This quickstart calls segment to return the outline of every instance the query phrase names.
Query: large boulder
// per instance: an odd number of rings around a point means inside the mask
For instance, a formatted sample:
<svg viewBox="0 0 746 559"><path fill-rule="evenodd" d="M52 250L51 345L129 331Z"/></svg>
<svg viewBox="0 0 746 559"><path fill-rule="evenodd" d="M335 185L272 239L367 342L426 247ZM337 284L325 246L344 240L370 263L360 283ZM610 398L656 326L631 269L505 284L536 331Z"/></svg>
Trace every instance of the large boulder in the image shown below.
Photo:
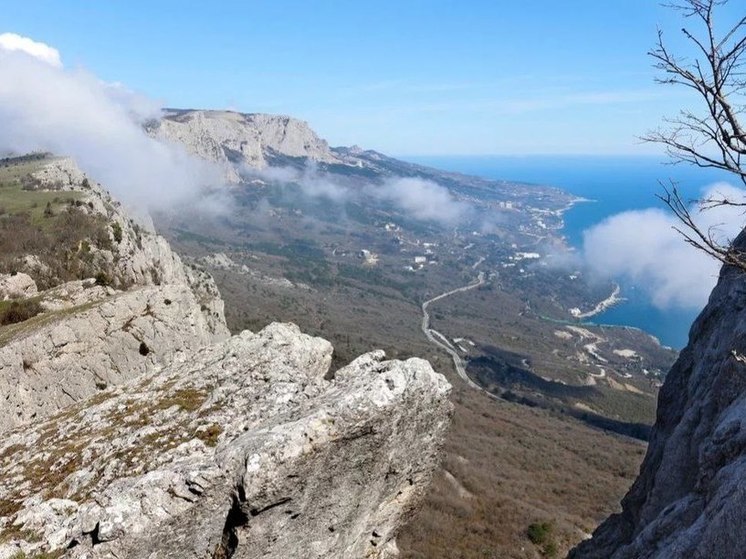
<svg viewBox="0 0 746 559"><path fill-rule="evenodd" d="M17 553L64 552L64 557L177 558L231 557L238 558L381 558L397 556L395 535L427 488L450 415L449 384L423 360L385 361L382 351L364 355L326 380L333 350L327 341L302 334L294 325L273 324L256 335L248 332L176 360L171 366L102 393L51 418L5 434L0 443L0 559L8 559Z"/></svg>
<svg viewBox="0 0 746 559"><path fill-rule="evenodd" d="M26 298L33 296L37 294L37 286L33 279L28 275L24 273L16 273L14 274L0 274L0 300L4 300Z"/></svg>

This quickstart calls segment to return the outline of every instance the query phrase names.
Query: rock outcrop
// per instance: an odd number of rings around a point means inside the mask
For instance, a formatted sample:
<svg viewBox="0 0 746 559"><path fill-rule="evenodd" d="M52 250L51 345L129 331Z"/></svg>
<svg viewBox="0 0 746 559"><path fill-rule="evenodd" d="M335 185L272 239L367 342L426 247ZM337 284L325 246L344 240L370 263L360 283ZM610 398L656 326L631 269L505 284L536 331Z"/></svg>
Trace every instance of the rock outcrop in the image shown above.
<svg viewBox="0 0 746 559"><path fill-rule="evenodd" d="M0 413L0 433L15 426L48 416L89 397L108 387L130 380L148 371L171 362L178 353L188 352L225 337L207 322L193 293L187 285L171 284L138 288L125 292L110 290L92 290L90 297L76 301L77 305L59 308L58 299L50 297L50 308L57 308L19 324L7 326L0 336L10 339L0 349L0 393L3 397ZM73 291L68 284L56 291Z"/></svg>
<svg viewBox="0 0 746 559"><path fill-rule="evenodd" d="M54 281L54 255L26 255L13 263L25 271L0 278L3 296L17 296L36 312L0 329L0 559L27 557L130 558L390 558L398 555L395 536L427 489L450 417L449 384L423 360L385 361L383 351L366 354L331 375L332 347L327 341L302 334L295 325L272 324L257 334L246 331L229 339L221 298L210 275L198 267L186 266L142 220L134 220L98 185L89 181L71 161L62 159L47 164L27 182L32 188L77 191L72 203L106 231L109 239L84 239L63 255L66 265L80 257L97 277L60 283ZM37 292L34 273L53 286Z"/></svg>
<svg viewBox="0 0 746 559"><path fill-rule="evenodd" d="M211 276L203 271L184 265L165 240L150 230L144 220L136 221L99 185L92 181L69 159L60 158L47 162L31 176L33 188L75 192L82 195L78 207L103 219L111 237L108 248L99 248L91 243L81 254L66 257L87 258L99 272L99 280L72 281L38 293L32 278L25 273L0 276L0 294L4 297L27 298L32 296L46 311L28 320L6 326L0 332L0 393L3 397L0 409L0 433L21 424L48 416L109 386L127 381L155 367L169 363L176 353L190 351L229 337L223 313L223 302ZM30 274L43 273L47 266L33 254L18 264ZM116 287L97 285L102 282Z"/></svg>
<svg viewBox="0 0 746 559"><path fill-rule="evenodd" d="M296 326L275 324L256 334L246 332L227 341L175 359L171 366L110 390L32 426L5 434L0 445L0 558L7 559L17 553L64 550L67 557L147 557L380 558L396 556L395 532L428 486L450 412L449 384L423 360L385 361L381 351L362 356L325 381L333 349L327 341L301 334Z"/></svg>
<svg viewBox="0 0 746 559"><path fill-rule="evenodd" d="M320 139L307 123L287 116L262 114L246 114L229 111L183 110L167 110L163 119L149 124L148 131L157 138L183 145L187 151L202 158L222 165L229 182L239 182L240 165L258 168L266 167L270 161L277 157L306 158L325 163L340 163L338 159L330 149L326 141Z"/></svg>
<svg viewBox="0 0 746 559"><path fill-rule="evenodd" d="M31 297L37 293L37 287L35 282L29 275L22 273L14 274L0 274L0 300L6 300Z"/></svg>
<svg viewBox="0 0 746 559"><path fill-rule="evenodd" d="M638 478L622 503L623 511L609 518L597 529L592 538L578 546L569 556L574 559L642 559L741 558L746 555L746 508L742 505L746 500L746 277L743 271L727 266L722 269L718 284L711 294L709 302L692 327L688 344L669 373L660 392L657 417L649 447ZM735 241L742 251L746 246L746 234Z"/></svg>
<svg viewBox="0 0 746 559"><path fill-rule="evenodd" d="M70 158L59 158L47 163L31 175L37 189L75 192L82 195L80 208L104 219L108 225L111 247L107 250L99 248L94 250L101 266L111 269L113 280L124 286L195 282L204 284L212 281L208 276L200 277L186 268L164 238L156 234L148 217L142 216L135 218L99 184L87 177ZM214 287L205 287L204 294L220 299L218 292Z"/></svg>

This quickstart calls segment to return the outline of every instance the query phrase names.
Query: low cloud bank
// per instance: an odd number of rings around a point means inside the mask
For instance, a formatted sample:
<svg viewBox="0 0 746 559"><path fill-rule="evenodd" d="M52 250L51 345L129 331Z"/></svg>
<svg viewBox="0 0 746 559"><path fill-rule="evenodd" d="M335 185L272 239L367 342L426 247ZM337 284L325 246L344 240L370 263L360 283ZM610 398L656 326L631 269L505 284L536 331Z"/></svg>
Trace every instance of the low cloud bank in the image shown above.
<svg viewBox="0 0 746 559"><path fill-rule="evenodd" d="M681 223L670 213L660 208L619 213L584 231L583 256L587 267L598 276L623 278L632 282L646 292L655 306L662 309L671 308L697 309L704 306L717 280L720 266L717 261L686 243L674 227L681 227ZM746 223L743 208L723 207L702 211L694 205L691 210L699 226L705 231L711 230L718 241L724 244L737 236ZM746 191L722 183L709 186L703 193L702 198L718 197L739 200L746 198Z"/></svg>
<svg viewBox="0 0 746 559"><path fill-rule="evenodd" d="M207 163L196 160L179 147L162 143L149 137L142 129L141 122L158 114L157 104L133 93L120 84L107 84L85 71L65 69L57 49L14 34L2 34L0 41L0 152L26 153L33 151L44 151L71 156L83 170L102 183L118 198L131 205L154 208L166 207L172 203L196 195L202 186L221 181L219 171Z"/></svg>
<svg viewBox="0 0 746 559"><path fill-rule="evenodd" d="M309 164L302 170L289 167L271 167L260 169L244 167L242 174L248 178L257 178L282 185L289 183L297 185L303 195L313 198L321 198L340 205L349 202L363 202L367 198L393 205L398 210L417 220L435 222L444 226L454 227L474 217L476 213L474 207L469 203L459 200L446 188L432 181L413 177L396 177L388 179L379 185L368 184L362 189L343 184L339 179L319 171L315 165Z"/></svg>
<svg viewBox="0 0 746 559"><path fill-rule="evenodd" d="M463 222L472 216L473 208L470 204L456 199L449 190L432 181L415 178L398 178L389 180L373 191L376 197L388 201L418 220L435 221L444 225L453 226Z"/></svg>

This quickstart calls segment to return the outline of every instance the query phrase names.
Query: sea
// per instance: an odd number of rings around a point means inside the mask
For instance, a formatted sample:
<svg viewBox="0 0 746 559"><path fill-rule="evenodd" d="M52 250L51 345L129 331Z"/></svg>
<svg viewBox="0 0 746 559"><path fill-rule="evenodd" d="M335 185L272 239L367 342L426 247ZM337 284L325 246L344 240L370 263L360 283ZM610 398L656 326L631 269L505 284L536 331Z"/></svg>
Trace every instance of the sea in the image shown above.
<svg viewBox="0 0 746 559"><path fill-rule="evenodd" d="M673 165L663 156L532 156L471 156L407 157L403 159L444 170L479 176L491 179L500 179L558 187L577 196L592 201L577 204L565 214L565 234L570 244L578 248L582 247L583 231L612 215L625 211L655 207L666 207L655 195L662 192L661 180L665 185L674 180L684 199L697 199L703 188L715 182L728 180L727 174L721 171L700 168L683 164ZM686 344L690 327L701 309L657 308L640 287L620 280L624 301L591 318L592 323L638 327L654 335L664 344L681 350Z"/></svg>

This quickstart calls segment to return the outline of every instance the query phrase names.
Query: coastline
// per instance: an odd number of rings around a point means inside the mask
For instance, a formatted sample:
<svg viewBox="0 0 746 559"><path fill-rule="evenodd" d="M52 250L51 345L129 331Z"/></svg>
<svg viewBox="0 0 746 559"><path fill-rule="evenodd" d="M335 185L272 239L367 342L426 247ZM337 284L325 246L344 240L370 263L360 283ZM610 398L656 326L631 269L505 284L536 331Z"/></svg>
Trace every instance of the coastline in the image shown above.
<svg viewBox="0 0 746 559"><path fill-rule="evenodd" d="M556 231L561 232L561 237L566 246L571 251L576 249L570 243L565 231L566 225L565 218L565 214L578 204L598 202L596 200L573 195L572 194L573 198L563 207L553 211L554 215L559 218L559 225L556 229Z"/></svg>
<svg viewBox="0 0 746 559"><path fill-rule="evenodd" d="M556 211L556 215L561 218L563 217L565 213L574 207L575 205L583 203L597 202L597 200L582 197L574 195L570 193L573 197L565 206L557 210Z"/></svg>
<svg viewBox="0 0 746 559"><path fill-rule="evenodd" d="M620 302L624 301L624 298L620 297L621 291L619 284L614 284L614 288L610 296L600 302L591 310L584 313L577 308L570 309L569 311L573 318L582 320L585 319L590 318L603 312Z"/></svg>

